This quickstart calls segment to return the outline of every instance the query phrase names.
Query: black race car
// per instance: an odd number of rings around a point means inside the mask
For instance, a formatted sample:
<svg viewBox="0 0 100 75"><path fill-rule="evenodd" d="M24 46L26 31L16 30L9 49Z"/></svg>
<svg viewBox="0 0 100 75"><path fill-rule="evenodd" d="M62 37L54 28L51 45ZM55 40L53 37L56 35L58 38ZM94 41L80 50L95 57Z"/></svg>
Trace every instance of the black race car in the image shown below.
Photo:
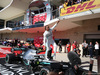
<svg viewBox="0 0 100 75"><path fill-rule="evenodd" d="M74 60L74 58L71 58L71 62L60 62L52 60L45 60L45 55L44 54L40 54L39 55L40 51L31 49L26 50L28 51L24 50L22 51L21 49L22 53L16 55L15 53L9 54L6 56L6 62L9 63L13 63L13 61L22 61L22 62L26 69L28 69L30 72L35 74L36 75L47 75L50 71L54 71L58 73L61 72L65 73L62 75L82 75L84 71L85 70L80 69L80 67L77 71L74 69L73 62L75 61L74 65L75 64L79 64L76 62L82 62L77 60L81 60L78 58L76 61L77 56ZM15 51L14 49L12 52Z"/></svg>
<svg viewBox="0 0 100 75"><path fill-rule="evenodd" d="M74 67L76 65L77 67L80 63L81 65L81 60L77 55L75 52L69 53L69 56L68 57L70 58L70 62L60 62L52 60L45 60L45 55L43 54L37 54L40 53L35 50L30 49L29 51L28 49L28 51L24 53L23 58L24 65L25 65L28 70L32 73L34 73L36 75L47 75L49 72L54 71L58 73L61 72L63 72L63 75L83 75L84 71L84 70L79 67L78 68L76 71ZM73 58L70 56L75 56Z"/></svg>
<svg viewBox="0 0 100 75"><path fill-rule="evenodd" d="M27 51L23 56L23 60L24 64L28 70L32 73L35 73L35 75L46 75L51 71L61 72L59 71L63 70L63 71L68 69L70 66L70 64L66 62L60 62L52 60L45 60L44 56L45 58L45 55L43 54L37 54L40 53L35 50L30 49L30 50Z"/></svg>

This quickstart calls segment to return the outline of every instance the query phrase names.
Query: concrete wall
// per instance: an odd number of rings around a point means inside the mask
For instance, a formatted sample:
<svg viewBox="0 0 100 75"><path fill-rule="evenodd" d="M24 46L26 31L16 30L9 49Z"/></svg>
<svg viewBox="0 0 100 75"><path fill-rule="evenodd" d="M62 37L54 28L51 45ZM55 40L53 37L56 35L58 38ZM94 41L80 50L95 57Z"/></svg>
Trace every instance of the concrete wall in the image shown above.
<svg viewBox="0 0 100 75"><path fill-rule="evenodd" d="M84 38L84 34L100 34L100 31L98 31L98 25L100 25L100 19L92 19L90 20L85 20L83 23L83 25L75 28L64 31L60 32L54 32L55 39L56 38L63 38L70 39L70 41L71 43L76 40L80 45L82 43Z"/></svg>

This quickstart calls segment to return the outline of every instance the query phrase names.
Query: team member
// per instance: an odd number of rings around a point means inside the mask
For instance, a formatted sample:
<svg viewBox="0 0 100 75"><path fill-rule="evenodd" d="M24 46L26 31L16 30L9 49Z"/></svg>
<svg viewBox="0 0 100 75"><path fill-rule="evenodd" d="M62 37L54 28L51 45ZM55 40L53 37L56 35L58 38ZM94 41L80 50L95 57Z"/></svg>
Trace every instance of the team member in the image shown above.
<svg viewBox="0 0 100 75"><path fill-rule="evenodd" d="M93 58L93 48L94 48L92 44L92 43L91 41L88 47L90 56L90 58Z"/></svg>
<svg viewBox="0 0 100 75"><path fill-rule="evenodd" d="M67 47L67 51L69 54L71 46L70 42L69 41L66 46Z"/></svg>
<svg viewBox="0 0 100 75"><path fill-rule="evenodd" d="M86 40L84 40L83 44L82 42L83 53L82 58L85 54L85 58L88 52L87 48L88 50L88 43L87 45Z"/></svg>
<svg viewBox="0 0 100 75"><path fill-rule="evenodd" d="M72 51L76 52L76 46L77 48L76 42L75 40L72 45Z"/></svg>
<svg viewBox="0 0 100 75"><path fill-rule="evenodd" d="M61 53L62 49L62 44L61 39L58 44L59 48L59 53Z"/></svg>
<svg viewBox="0 0 100 75"><path fill-rule="evenodd" d="M96 59L98 57L99 53L99 44L96 40L96 43L94 47L95 47L95 51Z"/></svg>
<svg viewBox="0 0 100 75"><path fill-rule="evenodd" d="M51 51L50 45L52 44L54 48L54 53L53 58L56 54L57 46L53 39L53 37L52 30L56 27L59 22L59 21L51 28L50 29L48 25L46 26L45 27L45 32L43 33L44 39L43 40L43 44L46 48L45 58L48 60L50 57L49 55L48 57L49 50L51 53L50 49Z"/></svg>

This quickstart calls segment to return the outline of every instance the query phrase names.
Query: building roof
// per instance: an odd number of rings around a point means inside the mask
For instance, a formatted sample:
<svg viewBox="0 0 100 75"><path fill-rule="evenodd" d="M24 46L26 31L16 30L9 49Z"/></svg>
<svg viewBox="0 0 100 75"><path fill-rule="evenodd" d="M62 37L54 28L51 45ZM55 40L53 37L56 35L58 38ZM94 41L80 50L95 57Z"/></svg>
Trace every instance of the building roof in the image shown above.
<svg viewBox="0 0 100 75"><path fill-rule="evenodd" d="M12 32L12 28L2 28L4 29L0 29L0 33L11 33Z"/></svg>
<svg viewBox="0 0 100 75"><path fill-rule="evenodd" d="M9 19L17 17L19 15L21 15L27 12L25 11L27 10L29 6L32 1L32 0L4 0L0 0L0 7L4 7L2 8L4 9L0 10L0 19L6 20L10 20ZM56 3L55 2L55 0L48 0L51 1L52 3L58 4L59 2L60 1L62 0L57 0ZM33 0L34 1L48 1L46 0Z"/></svg>
<svg viewBox="0 0 100 75"><path fill-rule="evenodd" d="M28 7L31 0L2 0L2 3L0 2L0 6L3 6L4 8L0 11L0 19L7 20L9 19L12 18L18 15L22 14L26 12L26 10L28 9ZM9 4L6 3L8 2ZM3 4L2 4L3 3Z"/></svg>

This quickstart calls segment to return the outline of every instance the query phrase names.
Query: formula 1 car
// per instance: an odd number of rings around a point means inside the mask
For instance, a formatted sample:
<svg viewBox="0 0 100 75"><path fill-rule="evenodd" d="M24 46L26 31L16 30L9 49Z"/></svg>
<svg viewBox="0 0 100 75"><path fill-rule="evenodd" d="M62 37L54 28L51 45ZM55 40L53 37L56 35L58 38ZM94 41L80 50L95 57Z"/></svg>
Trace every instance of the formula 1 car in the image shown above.
<svg viewBox="0 0 100 75"><path fill-rule="evenodd" d="M69 54L69 58L71 58L71 61L70 59L71 62L60 62L52 60L45 60L45 57L44 56L46 55L42 54L37 54L39 53L35 50L30 49L29 51L28 49L28 51L24 53L23 58L24 65L26 66L26 67L30 72L35 74L36 75L47 75L50 71L54 71L58 73L61 72L65 73L62 75L83 75L84 71L84 70L80 68L78 68L77 72L74 68L73 65L81 64L81 60L80 59L75 52L75 54L72 52L73 53ZM71 55L71 54L74 56L73 58ZM76 74L74 74L75 71Z"/></svg>
<svg viewBox="0 0 100 75"><path fill-rule="evenodd" d="M57 72L62 70L67 69L70 67L70 64L66 62L60 62L52 60L47 61L49 60L45 60L44 56L46 55L42 54L37 54L39 53L35 50L30 49L30 50L27 51L23 56L23 61L26 67L31 73L35 73L35 75L46 75L51 71L57 71Z"/></svg>
<svg viewBox="0 0 100 75"><path fill-rule="evenodd" d="M23 65L24 63L25 68L29 70L30 72L35 74L36 75L47 75L50 71L54 71L58 73L62 71L62 72L66 73L62 75L71 75L69 74L71 70L72 71L74 72L74 70L72 64L68 63L70 62L60 62L52 60L45 60L45 55L44 54L40 54L39 55L40 51L31 49L26 50L28 51L24 50L22 51L21 49L22 52L16 55L14 52L15 50L11 51L13 52L12 54L8 54L6 57L6 62L9 63L14 63L11 61L22 61ZM78 70L78 74L74 74L77 75L82 75L82 74L84 71L80 69ZM73 63L77 63L77 60L81 60L79 59L75 60L77 59L74 60L70 55L72 63L74 62L72 61L76 61Z"/></svg>

